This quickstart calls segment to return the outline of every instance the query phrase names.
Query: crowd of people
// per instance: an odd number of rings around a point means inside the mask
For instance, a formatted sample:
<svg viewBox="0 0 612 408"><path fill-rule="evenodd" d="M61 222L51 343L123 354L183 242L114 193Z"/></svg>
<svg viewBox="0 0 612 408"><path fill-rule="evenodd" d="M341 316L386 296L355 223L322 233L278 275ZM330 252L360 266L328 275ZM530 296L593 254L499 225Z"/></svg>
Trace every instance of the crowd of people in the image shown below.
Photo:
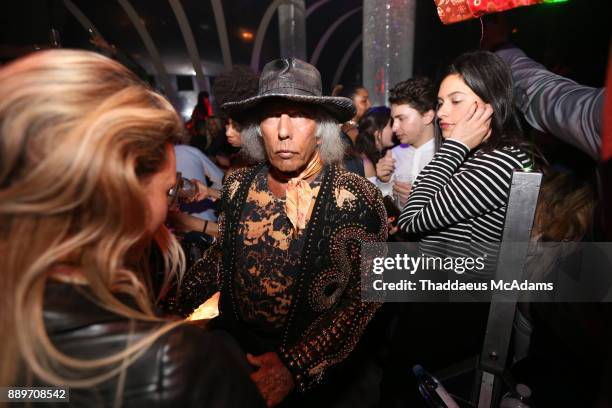
<svg viewBox="0 0 612 408"><path fill-rule="evenodd" d="M185 126L170 103L118 62L89 51L57 50L37 52L0 67L0 287L2 291L0 382L2 386L60 385L70 387L71 402L78 405L123 406L406 406L417 403L418 387L405 387L411 366L432 351L421 348L434 338L411 344L420 313L428 313L428 306L403 305L402 310L362 299L363 244L392 241L418 242L423 251L436 255L440 244L501 242L513 171L536 169L546 174L531 236L534 241L596 241L597 187L546 162L525 135L525 124L557 136L597 159L600 144L604 91L585 88L550 72L513 47L494 52L480 50L462 54L450 64L438 84L426 77L407 78L390 89L388 106L371 106L367 89L360 85L340 85L326 96L317 68L293 57L266 63L260 75L241 65L215 78L211 94L201 92L189 123ZM555 349L568 364L552 364L540 353L555 341L565 344L563 335L546 325L554 320L566 330L576 321L558 322L567 311L524 305L516 312L535 339L517 346L518 378L533 388L533 400L540 406L608 406L611 357L596 359L580 346L588 344L606 356L603 342L610 339L609 310L588 310L592 320L583 337ZM470 352L479 352L487 310L448 304L432 306L430 317L438 314L459 322L468 315L484 317L471 330ZM193 313L213 298L214 318L197 319ZM481 277L491 276L496 265L493 257ZM562 399L549 391L561 385L566 390ZM556 385L544 380L554 368ZM585 378L584 369L597 375Z"/></svg>

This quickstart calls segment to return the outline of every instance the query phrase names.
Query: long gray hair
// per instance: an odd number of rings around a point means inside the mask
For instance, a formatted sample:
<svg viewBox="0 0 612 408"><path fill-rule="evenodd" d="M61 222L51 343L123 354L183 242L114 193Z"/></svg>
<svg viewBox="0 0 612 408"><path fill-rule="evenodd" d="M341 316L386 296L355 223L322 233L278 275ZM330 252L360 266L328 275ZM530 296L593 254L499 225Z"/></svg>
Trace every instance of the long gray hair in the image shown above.
<svg viewBox="0 0 612 408"><path fill-rule="evenodd" d="M315 120L317 124L315 136L321 139L319 150L320 156L324 164L336 164L342 162L345 154L346 146L340 135L340 128L338 123L326 113L318 110L315 115ZM245 124L241 131L242 147L241 152L250 159L256 162L265 162L267 158L260 128L258 121L255 120Z"/></svg>

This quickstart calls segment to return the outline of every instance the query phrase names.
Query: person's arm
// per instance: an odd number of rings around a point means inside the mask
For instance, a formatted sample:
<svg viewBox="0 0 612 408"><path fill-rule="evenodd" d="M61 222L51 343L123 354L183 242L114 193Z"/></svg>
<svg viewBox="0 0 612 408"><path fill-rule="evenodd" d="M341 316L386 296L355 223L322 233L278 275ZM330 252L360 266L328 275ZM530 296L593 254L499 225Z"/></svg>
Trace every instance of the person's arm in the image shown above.
<svg viewBox="0 0 612 408"><path fill-rule="evenodd" d="M175 303L175 308L177 313L185 317L189 315L216 292L220 291L221 285L221 251L217 242L204 252L201 259L196 262L185 274L181 282Z"/></svg>
<svg viewBox="0 0 612 408"><path fill-rule="evenodd" d="M517 106L522 112L530 125L539 130L547 132L578 148L598 161L601 142L601 137L605 88L594 88L581 85L569 79L550 72L542 65L527 57L522 50L513 47L497 50L496 54L509 65L512 72Z"/></svg>
<svg viewBox="0 0 612 408"><path fill-rule="evenodd" d="M336 305L324 313L305 331L306 336L295 344L279 349L279 356L293 376L297 389L303 392L313 387L321 381L326 370L331 366L342 361L348 356L360 339L366 326L373 316L380 304L372 302L363 302L361 294L361 266L362 262L361 244L369 242L383 242L387 239L386 214L380 193L375 187L368 184L372 189L371 196L375 198L370 202L364 203L362 208L367 212L367 216L359 219L369 220L363 235L358 239L347 239L339 244L342 252L333 256L347 259L346 263L351 265L347 285ZM351 259L353 253L358 254L357 259ZM344 266L336 264L337 269Z"/></svg>
<svg viewBox="0 0 612 408"><path fill-rule="evenodd" d="M507 152L486 153L478 165L453 176L464 161L470 150L467 146L456 140L448 139L419 175L413 187L408 201L399 218L398 225L401 230L410 233L424 233L440 229L484 214L502 206L506 205L513 169L523 167L521 160Z"/></svg>
<svg viewBox="0 0 612 408"><path fill-rule="evenodd" d="M168 214L168 222L174 231L185 233L193 231L203 232L214 237L218 237L218 232L219 230L217 222L207 220L179 211L170 211Z"/></svg>
<svg viewBox="0 0 612 408"><path fill-rule="evenodd" d="M205 301L221 289L222 253L222 247L221 240L217 240L212 246L205 251L201 259L196 262L185 274L181 282L176 301L176 312L184 316L188 316ZM225 221L224 213L222 212L219 217L219 223L217 227L217 236L221 230Z"/></svg>
<svg viewBox="0 0 612 408"><path fill-rule="evenodd" d="M206 199L217 200L221 198L221 190L206 186L205 184L195 178L190 180L197 187L197 191L193 196L185 201L191 202L195 202L202 201Z"/></svg>
<svg viewBox="0 0 612 408"><path fill-rule="evenodd" d="M204 155L202 157L203 163L204 173L212 183L211 187L217 190L221 190L223 183L224 172L216 165L214 163L211 159Z"/></svg>
<svg viewBox="0 0 612 408"><path fill-rule="evenodd" d="M280 351L279 355L293 376L297 388L303 392L311 388L320 382L326 369L335 364L345 359L358 342L367 324L373 316L379 305L374 303L366 303L361 301L361 288L354 275L350 287L346 289L343 297L335 310L329 312L307 330L308 336L297 344L291 347Z"/></svg>
<svg viewBox="0 0 612 408"><path fill-rule="evenodd" d="M480 106L475 102L463 118L458 121L449 137L427 166L419 174L411 190L411 194L398 220L398 228L409 233L422 233L440 229L491 211L505 204L513 168L522 166L520 161L507 152L498 151L482 154L475 158L470 168L455 175L469 153L488 139L491 134L490 119L494 109L488 104Z"/></svg>

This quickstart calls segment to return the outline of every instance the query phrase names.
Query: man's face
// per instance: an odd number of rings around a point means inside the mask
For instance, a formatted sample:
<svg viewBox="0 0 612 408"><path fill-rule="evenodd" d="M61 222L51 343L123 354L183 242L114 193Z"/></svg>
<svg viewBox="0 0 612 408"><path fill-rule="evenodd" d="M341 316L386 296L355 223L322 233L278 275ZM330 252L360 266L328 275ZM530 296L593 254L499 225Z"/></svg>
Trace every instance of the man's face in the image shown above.
<svg viewBox="0 0 612 408"><path fill-rule="evenodd" d="M318 148L319 141L315 135L317 127L314 110L306 105L284 101L280 102L273 102L265 106L265 112L260 122L260 127L267 156L271 165L282 173L300 173L308 164L314 156Z"/></svg>
<svg viewBox="0 0 612 408"><path fill-rule="evenodd" d="M407 144L411 145L418 144L427 124L427 121L419 111L406 104L391 104L391 116L393 119L393 131L402 144Z"/></svg>

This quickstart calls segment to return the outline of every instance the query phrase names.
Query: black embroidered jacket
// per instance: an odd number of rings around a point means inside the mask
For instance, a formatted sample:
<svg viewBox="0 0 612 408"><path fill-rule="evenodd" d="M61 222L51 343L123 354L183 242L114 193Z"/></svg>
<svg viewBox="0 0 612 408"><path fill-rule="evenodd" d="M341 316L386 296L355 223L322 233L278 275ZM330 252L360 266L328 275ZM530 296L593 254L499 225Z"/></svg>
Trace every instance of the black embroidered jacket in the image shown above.
<svg viewBox="0 0 612 408"><path fill-rule="evenodd" d="M367 242L385 242L387 235L386 214L380 191L366 179L332 165L325 167L313 210L304 233L298 272L293 279L291 302L280 333L278 354L292 373L297 387L304 392L321 381L327 368L345 359L359 340L365 327L380 304L361 302L361 244ZM223 214L220 220L220 239L185 276L181 287L180 310L187 315L216 291L221 290L219 309L222 317L240 322L245 318L241 315L235 287L237 268L242 267L236 263L240 222L251 185L264 168L260 166L234 171L225 182L222 197Z"/></svg>

